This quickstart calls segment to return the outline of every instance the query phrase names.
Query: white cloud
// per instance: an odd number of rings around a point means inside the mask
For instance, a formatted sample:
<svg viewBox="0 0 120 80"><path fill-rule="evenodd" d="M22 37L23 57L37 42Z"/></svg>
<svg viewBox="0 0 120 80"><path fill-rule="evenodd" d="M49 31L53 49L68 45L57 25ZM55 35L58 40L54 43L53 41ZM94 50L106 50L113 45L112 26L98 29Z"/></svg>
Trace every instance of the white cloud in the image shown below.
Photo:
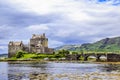
<svg viewBox="0 0 120 80"><path fill-rule="evenodd" d="M0 46L0 49L3 50L7 49L7 47L5 46Z"/></svg>
<svg viewBox="0 0 120 80"><path fill-rule="evenodd" d="M13 28L7 25L1 25L0 27L0 31L5 30L9 30Z"/></svg>
<svg viewBox="0 0 120 80"><path fill-rule="evenodd" d="M49 30L48 26L45 24L41 24L39 25L33 25L26 27L27 30L32 31L40 31Z"/></svg>
<svg viewBox="0 0 120 80"><path fill-rule="evenodd" d="M57 0L36 0L38 1L32 0L27 1L23 0L18 0L14 1L10 1L10 3L16 5L20 5L16 7L19 8L21 8L23 11L28 12L26 11L30 12L34 12L38 14L44 14L42 15L47 14L53 12L54 12L54 8L57 7L58 4L64 3L64 0L59 1Z"/></svg>
<svg viewBox="0 0 120 80"><path fill-rule="evenodd" d="M104 15L102 17L106 14L109 12L111 12L116 8L112 6L113 5L102 4L96 4L93 2L99 2L96 0L92 0L90 1L94 1L89 3L88 1L90 0L82 0L78 1L74 0L43 0L45 1L41 0L29 0L29 2L24 0L17 0L15 1L11 1L9 2L13 5L16 5L18 9L19 8L22 11L34 13L41 15L52 14L56 14L54 13L60 14L67 18L71 20L80 21L89 20L94 19L94 17L89 15L88 13L87 15L87 12L91 13L95 16L96 15L100 16L99 18L102 16L100 15ZM112 2L113 4L113 0L111 0L105 3L109 3L110 4Z"/></svg>

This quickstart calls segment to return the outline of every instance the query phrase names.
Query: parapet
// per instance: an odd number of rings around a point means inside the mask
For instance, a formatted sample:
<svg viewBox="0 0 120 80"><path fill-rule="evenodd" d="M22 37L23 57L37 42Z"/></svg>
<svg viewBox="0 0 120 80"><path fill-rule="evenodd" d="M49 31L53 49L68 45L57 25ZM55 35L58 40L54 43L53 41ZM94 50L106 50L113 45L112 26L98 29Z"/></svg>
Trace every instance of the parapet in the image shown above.
<svg viewBox="0 0 120 80"><path fill-rule="evenodd" d="M45 33L44 33L40 35L34 34L33 33L32 39L41 38L46 38Z"/></svg>

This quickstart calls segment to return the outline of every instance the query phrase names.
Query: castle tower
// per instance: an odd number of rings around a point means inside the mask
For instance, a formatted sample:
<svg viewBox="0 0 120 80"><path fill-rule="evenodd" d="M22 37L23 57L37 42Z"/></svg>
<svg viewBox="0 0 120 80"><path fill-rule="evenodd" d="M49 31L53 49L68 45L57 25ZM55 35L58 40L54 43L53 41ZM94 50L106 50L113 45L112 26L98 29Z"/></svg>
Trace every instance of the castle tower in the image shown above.
<svg viewBox="0 0 120 80"><path fill-rule="evenodd" d="M32 38L30 40L30 52L37 53L45 53L45 48L48 48L48 37L47 39L44 32L42 35L39 35L33 34Z"/></svg>
<svg viewBox="0 0 120 80"><path fill-rule="evenodd" d="M13 56L18 52L16 51L23 50L24 45L23 45L22 41L20 42L16 42L10 41L8 45L8 57L11 57Z"/></svg>

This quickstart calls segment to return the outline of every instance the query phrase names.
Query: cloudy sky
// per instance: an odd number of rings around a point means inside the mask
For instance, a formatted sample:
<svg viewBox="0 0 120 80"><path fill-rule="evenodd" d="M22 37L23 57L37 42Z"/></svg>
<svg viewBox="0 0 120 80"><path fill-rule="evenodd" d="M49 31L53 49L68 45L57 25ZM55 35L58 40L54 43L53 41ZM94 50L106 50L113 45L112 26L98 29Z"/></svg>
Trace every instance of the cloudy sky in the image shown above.
<svg viewBox="0 0 120 80"><path fill-rule="evenodd" d="M79 44L91 42L94 42L103 38L120 36L120 0L0 0L0 53L7 53L7 45L9 41L21 41L21 40L25 43L29 43L29 38L34 34L39 34L46 33L46 35L49 39L49 47L53 47L53 48L61 45L70 44Z"/></svg>

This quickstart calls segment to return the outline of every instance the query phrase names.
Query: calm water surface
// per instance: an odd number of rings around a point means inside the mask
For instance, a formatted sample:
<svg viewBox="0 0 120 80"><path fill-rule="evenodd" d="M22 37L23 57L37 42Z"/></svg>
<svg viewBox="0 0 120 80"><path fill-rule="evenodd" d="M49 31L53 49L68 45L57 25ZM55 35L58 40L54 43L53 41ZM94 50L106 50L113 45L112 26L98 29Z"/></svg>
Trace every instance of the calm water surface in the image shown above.
<svg viewBox="0 0 120 80"><path fill-rule="evenodd" d="M87 74L95 72L100 73L105 73L107 74L115 72L116 73L120 73L120 64L102 64L86 63L65 63L67 62L61 63L52 62L42 63L34 63L36 62L28 63L13 63L15 64L6 62L0 62L0 80L15 80L13 79L20 80L29 80L30 73L31 74L38 74L42 73L55 75L58 74L71 74L69 73L74 74Z"/></svg>

